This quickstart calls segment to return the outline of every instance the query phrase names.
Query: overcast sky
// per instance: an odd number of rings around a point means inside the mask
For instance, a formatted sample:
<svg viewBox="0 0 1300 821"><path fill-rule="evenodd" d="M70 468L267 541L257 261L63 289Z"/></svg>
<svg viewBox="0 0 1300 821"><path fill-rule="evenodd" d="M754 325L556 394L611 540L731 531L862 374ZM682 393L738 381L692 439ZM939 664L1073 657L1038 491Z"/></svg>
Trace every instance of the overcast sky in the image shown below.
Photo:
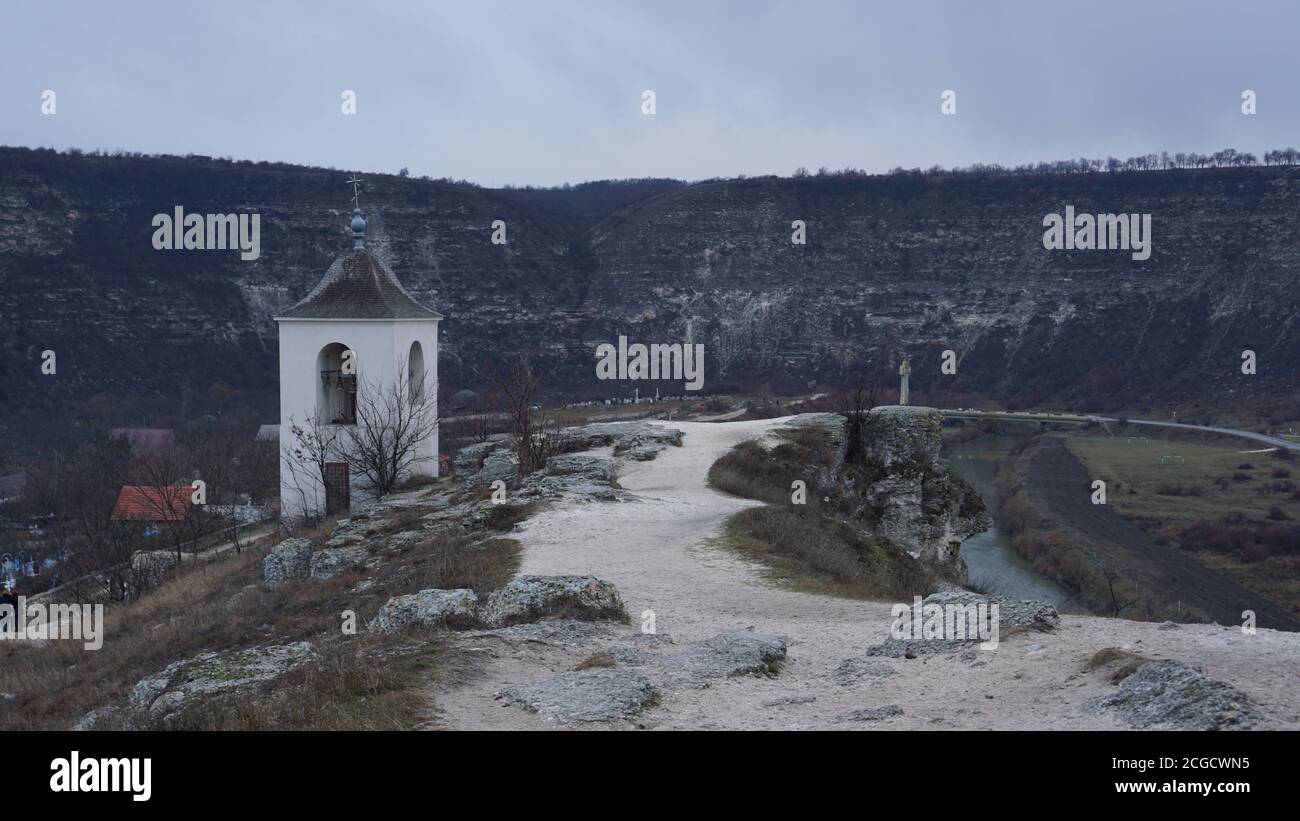
<svg viewBox="0 0 1300 821"><path fill-rule="evenodd" d="M1281 2L923 2L812 1L664 2L639 0L495 2L114 2L76 4L47 0L7 5L0 85L0 144L228 156L375 171L464 178L490 186L649 176L685 178L790 173L798 166L869 169L996 162L1007 164L1065 158L1233 148L1254 152L1300 144L1300 4ZM1257 115L1241 114L1242 90L1257 92ZM943 90L956 91L956 115L939 113ZM56 91L57 114L41 115L41 93ZM343 90L356 91L357 114L341 114ZM642 91L656 92L656 114L642 114Z"/></svg>

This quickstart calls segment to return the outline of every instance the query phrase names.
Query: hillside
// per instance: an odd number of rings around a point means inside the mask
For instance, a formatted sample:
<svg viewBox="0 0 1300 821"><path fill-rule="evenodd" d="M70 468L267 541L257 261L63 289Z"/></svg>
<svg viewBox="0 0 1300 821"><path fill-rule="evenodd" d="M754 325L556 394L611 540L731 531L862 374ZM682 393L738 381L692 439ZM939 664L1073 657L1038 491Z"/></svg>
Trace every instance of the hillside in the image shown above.
<svg viewBox="0 0 1300 821"><path fill-rule="evenodd" d="M462 183L370 176L363 199L374 247L416 296L445 313L441 367L444 391L482 385L481 362L525 353L539 358L552 391L603 397L613 390L593 377L592 350L621 332L644 341L694 341L706 344L707 390L803 390L812 382L835 383L866 361L886 371L904 350L914 357L913 390L931 401L977 393L1016 406L1051 404L1103 411L1190 401L1249 403L1295 419L1300 371L1300 228L1293 217L1300 172L1288 166L1031 176L925 175L761 178L690 184L655 179L552 190L486 190ZM237 390L239 407L274 416L277 345L272 314L307 293L342 247L348 202L344 171L202 159L80 156L0 148L0 343L7 353L0 372L0 406L13 432L59 414L141 418L184 401L195 412L215 412ZM1154 253L1141 263L1123 251L1045 251L1041 219L1068 204L1083 212L1151 212ZM151 218L179 206L191 212L261 213L261 258L243 262L234 251L154 251ZM939 353L951 347L961 359L958 374L940 382ZM1259 355L1259 375L1241 377L1239 354L1248 347ZM58 352L58 378L40 376L40 351ZM790 222L805 219L809 243L792 246ZM491 245L491 222L506 220L509 244Z"/></svg>
<svg viewBox="0 0 1300 821"><path fill-rule="evenodd" d="M1251 633L1237 625L1156 623L1060 614L1046 604L954 591L931 594L926 602L996 602L1001 607L997 640L987 648L972 637L899 637L895 609L911 595L833 595L805 589L726 546L726 519L762 504L708 488L709 466L740 442L766 441L786 419L723 423L686 422L596 426L573 432L576 449L524 478L507 506L473 492L492 467L415 491L392 495L308 535L191 565L136 601L110 607L107 623L113 640L94 652L77 643L4 643L0 657L0 728L129 729L1090 729L1296 729L1300 695L1292 685L1300 668L1300 634L1263 628Z"/></svg>

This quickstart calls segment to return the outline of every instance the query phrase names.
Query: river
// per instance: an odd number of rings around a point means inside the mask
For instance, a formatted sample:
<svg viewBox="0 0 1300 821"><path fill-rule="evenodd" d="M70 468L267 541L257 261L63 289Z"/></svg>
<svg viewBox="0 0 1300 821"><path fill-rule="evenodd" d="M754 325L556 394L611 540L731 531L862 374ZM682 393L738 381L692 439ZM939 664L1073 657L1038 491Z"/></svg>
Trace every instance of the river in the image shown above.
<svg viewBox="0 0 1300 821"><path fill-rule="evenodd" d="M969 581L993 594L1049 602L1063 612L1083 612L1067 593L1054 583L1039 574L1012 547L1010 537L996 526L989 530L966 539L961 545L960 554L967 566ZM996 507L994 481L1000 463L1007 458L1017 441L1016 437L986 435L950 448L947 456L961 477L975 488L991 512Z"/></svg>

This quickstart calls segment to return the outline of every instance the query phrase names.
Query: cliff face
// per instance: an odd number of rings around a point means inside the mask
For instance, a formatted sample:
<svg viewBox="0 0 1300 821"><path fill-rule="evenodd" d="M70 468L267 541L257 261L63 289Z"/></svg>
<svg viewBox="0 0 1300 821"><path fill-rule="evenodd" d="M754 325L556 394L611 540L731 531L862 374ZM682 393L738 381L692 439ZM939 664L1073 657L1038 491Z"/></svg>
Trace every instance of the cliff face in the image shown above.
<svg viewBox="0 0 1300 821"><path fill-rule="evenodd" d="M597 227L592 236L599 271L591 290L604 315L636 323L642 336L693 334L709 342L717 373L730 374L751 366L816 377L871 351L896 364L899 350L915 351L913 386L1020 396L1022 402L1088 400L1094 403L1170 392L1187 394L1209 384L1219 389L1235 381L1244 348L1270 359L1269 385L1294 387L1300 342L1300 223L1294 218L1300 181L1294 171L1260 170L1214 174L1163 173L1049 178L881 178L869 180L753 180L696 186L641 204ZM1151 259L1138 263L1125 251L1045 251L1042 218L1070 203L1083 212L1152 213L1154 240ZM958 353L958 374L945 383L938 373L943 349ZM791 220L807 220L808 245L790 244Z"/></svg>
<svg viewBox="0 0 1300 821"><path fill-rule="evenodd" d="M874 535L891 541L922 561L942 569L949 579L965 583L967 570L959 554L960 542L993 526L993 522L976 490L958 476L941 455L943 415L934 409L911 406L880 406L864 412L860 417L822 413L797 415L785 423L791 428L816 427L825 430L833 457L828 457L814 475L812 496L824 500L834 512Z"/></svg>
<svg viewBox="0 0 1300 821"><path fill-rule="evenodd" d="M922 561L948 568L951 576L963 581L967 572L959 554L960 542L991 527L993 523L976 491L954 473L940 455L943 417L937 411L927 408L888 406L872 409L864 420L862 456L842 468L840 475L844 486L856 486L856 495L864 501L863 518L875 522L873 530L909 550Z"/></svg>
<svg viewBox="0 0 1300 821"><path fill-rule="evenodd" d="M770 384L779 389L835 380L867 358L886 368L905 350L912 355L914 391L976 393L1097 410L1108 403L1197 395L1276 395L1294 390L1300 377L1300 223L1298 170L1250 168L1030 178L922 177L755 179L681 186L658 180L616 191L494 192L463 185L375 176L364 199L372 248L420 300L443 312L442 388L481 386L480 362L522 354L538 356L550 389L601 397L617 389L594 379L594 347L623 333L632 341L704 343L707 391ZM235 388L273 408L276 360L275 312L305 295L345 246L349 206L343 172L171 158L90 158L0 149L0 339L5 352L0 409L76 403L96 395L173 397L186 384L200 406L215 385ZM1079 212L1152 213L1153 254L1141 263L1124 251L1045 251L1042 217L1067 205ZM151 218L179 206L191 213L261 213L261 257L242 262L237 251L154 251ZM40 351L58 352L58 379L40 376ZM1242 349L1260 356L1255 380L1239 376ZM940 376L940 351L958 354L957 375ZM791 244L791 221L807 222L807 246ZM490 243L495 219L507 222L507 246Z"/></svg>

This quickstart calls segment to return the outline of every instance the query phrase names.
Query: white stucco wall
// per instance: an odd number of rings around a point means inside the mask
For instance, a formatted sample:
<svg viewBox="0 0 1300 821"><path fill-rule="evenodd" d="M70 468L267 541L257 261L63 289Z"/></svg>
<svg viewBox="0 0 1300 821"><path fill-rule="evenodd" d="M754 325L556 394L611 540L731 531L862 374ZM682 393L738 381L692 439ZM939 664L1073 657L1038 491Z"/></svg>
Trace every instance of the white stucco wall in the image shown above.
<svg viewBox="0 0 1300 821"><path fill-rule="evenodd" d="M438 320L277 319L279 326L279 343L281 478L281 511L284 518L298 518L313 507L324 512L324 494L316 476L295 483L282 455L296 443L292 426L315 417L319 381L318 356L323 348L337 342L356 353L358 383L390 386L395 377L395 366L406 368L412 343L419 340L423 353L425 373L424 384L432 399L436 416L438 341ZM417 473L438 476L438 437L436 431L418 452L412 470ZM369 496L358 477L352 474L352 507Z"/></svg>

